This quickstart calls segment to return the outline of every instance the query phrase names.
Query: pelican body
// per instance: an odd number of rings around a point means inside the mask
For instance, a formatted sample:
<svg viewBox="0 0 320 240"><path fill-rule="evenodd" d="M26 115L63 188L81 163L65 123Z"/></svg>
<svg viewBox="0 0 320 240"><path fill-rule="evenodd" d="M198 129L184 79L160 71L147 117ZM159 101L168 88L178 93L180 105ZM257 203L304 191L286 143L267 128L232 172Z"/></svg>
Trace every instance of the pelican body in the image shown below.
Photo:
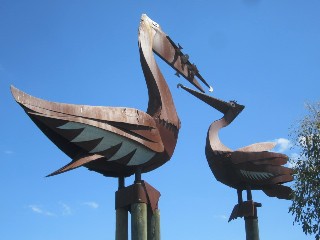
<svg viewBox="0 0 320 240"><path fill-rule="evenodd" d="M282 199L291 199L291 188L286 186L280 185L293 180L293 173L292 169L282 166L287 163L288 156L280 153L268 152L277 145L272 142L268 142L256 143L233 151L221 142L218 135L220 130L230 124L241 112L245 107L239 104L234 101L226 102L180 85L185 90L224 114L222 118L213 122L210 126L207 134L205 152L208 163L211 170L217 180L230 187L237 189L239 205L242 203L242 190L248 190L249 200L252 200L251 190L261 190L270 197L276 197ZM240 213L233 213L229 221L241 215Z"/></svg>
<svg viewBox="0 0 320 240"><path fill-rule="evenodd" d="M155 60L153 52L157 54L180 74L201 91L204 91L195 78L196 75L202 81L207 84L198 72L193 74L185 65L190 66L190 62L182 61L184 55L166 34L162 31L160 26L143 13L140 21L138 42L139 46L140 60L148 89L149 99L148 108L146 112L131 108L78 105L52 102L33 97L11 86L11 90L14 97L32 120L49 139L61 150L72 159L70 163L49 175L50 176L62 173L73 169L82 166L107 176L116 177L124 177L129 176L136 172L148 172L162 165L170 159L174 151L176 144L180 127L180 123L169 88Z"/></svg>

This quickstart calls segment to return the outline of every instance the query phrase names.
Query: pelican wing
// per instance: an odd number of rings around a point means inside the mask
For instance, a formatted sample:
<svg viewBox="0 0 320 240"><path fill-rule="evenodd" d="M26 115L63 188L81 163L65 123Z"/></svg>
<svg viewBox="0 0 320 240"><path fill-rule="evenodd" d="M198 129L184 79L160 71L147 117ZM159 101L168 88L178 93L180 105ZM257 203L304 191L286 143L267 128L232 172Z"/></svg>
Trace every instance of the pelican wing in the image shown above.
<svg viewBox="0 0 320 240"><path fill-rule="evenodd" d="M162 152L164 149L161 138L153 118L149 115L141 111L132 108L110 107L100 107L59 103L51 102L33 97L11 86L12 93L16 100L25 110L32 120L36 120L37 125L42 128L41 130L52 140L53 135L57 134L64 138L71 140L84 129L86 129L82 135L83 137L91 129L99 129L102 131L112 133L132 140L150 149L155 152ZM75 130L71 133L70 131L64 135L60 131L64 125L64 130L66 130L66 123L70 122L69 126L69 130ZM96 137L91 136L92 139L83 138L81 142L89 141L103 137L104 136ZM49 129L53 130L55 134L46 133ZM70 126L71 122L74 126ZM97 130L92 132L97 132Z"/></svg>
<svg viewBox="0 0 320 240"><path fill-rule="evenodd" d="M242 152L236 151L229 154L229 158L233 164L232 165L241 179L251 185L257 184L268 185L282 183L292 181L293 179L292 175L293 173L292 169L283 166L281 166L287 162L287 156L283 154L276 153L270 152Z"/></svg>
<svg viewBox="0 0 320 240"><path fill-rule="evenodd" d="M108 107L98 107L50 102L30 96L13 87L11 89L16 100L24 109L28 115L46 136L58 147L72 159L70 163L49 175L51 176L65 172L81 166L84 166L91 170L99 172L107 176L130 176L134 171L135 166L139 165L150 164L155 158L156 154L164 152L164 146L154 119L149 115L136 109Z"/></svg>
<svg viewBox="0 0 320 240"><path fill-rule="evenodd" d="M252 163L256 165L265 165L263 164L272 165L283 165L287 163L288 158L286 155L279 153L269 152L265 151L257 152L237 151L233 151L235 152L230 153L231 161L235 164L248 163L248 162Z"/></svg>
<svg viewBox="0 0 320 240"><path fill-rule="evenodd" d="M291 188L287 186L280 185L276 184L278 185L274 185L269 188L267 188L263 189L263 191L267 196L272 197L276 197L280 199L285 199L289 200L292 199L293 195L293 192Z"/></svg>
<svg viewBox="0 0 320 240"><path fill-rule="evenodd" d="M272 142L260 142L262 143L258 143L252 144L248 146L237 149L236 151L243 152L257 152L268 151L272 149L276 146L276 143Z"/></svg>
<svg viewBox="0 0 320 240"><path fill-rule="evenodd" d="M248 185L250 185L254 187L256 185L261 187L257 187L259 189L263 188L261 186L270 186L292 181L293 179L292 173L293 173L291 169L281 166L273 166L261 165L257 166L235 166L236 171L241 180L242 181L246 183Z"/></svg>
<svg viewBox="0 0 320 240"><path fill-rule="evenodd" d="M72 170L81 166L85 165L85 164L98 159L104 158L104 156L96 154L90 154L92 155L87 155L74 160L68 164L61 168L46 176L48 177L56 175Z"/></svg>

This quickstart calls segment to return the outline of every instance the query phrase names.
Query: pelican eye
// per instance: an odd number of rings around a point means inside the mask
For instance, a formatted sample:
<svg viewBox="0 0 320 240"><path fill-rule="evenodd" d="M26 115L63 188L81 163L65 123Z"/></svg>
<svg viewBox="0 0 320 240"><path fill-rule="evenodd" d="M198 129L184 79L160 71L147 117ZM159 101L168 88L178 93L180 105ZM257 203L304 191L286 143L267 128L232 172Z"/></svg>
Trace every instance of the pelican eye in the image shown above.
<svg viewBox="0 0 320 240"><path fill-rule="evenodd" d="M231 101L230 104L233 108L234 107L236 106L235 102Z"/></svg>
<svg viewBox="0 0 320 240"><path fill-rule="evenodd" d="M155 22L152 22L153 26L157 27L158 29L159 26L160 25Z"/></svg>
<svg viewBox="0 0 320 240"><path fill-rule="evenodd" d="M229 103L232 107L236 107L237 103L238 102L234 100L230 100L232 101L229 101Z"/></svg>

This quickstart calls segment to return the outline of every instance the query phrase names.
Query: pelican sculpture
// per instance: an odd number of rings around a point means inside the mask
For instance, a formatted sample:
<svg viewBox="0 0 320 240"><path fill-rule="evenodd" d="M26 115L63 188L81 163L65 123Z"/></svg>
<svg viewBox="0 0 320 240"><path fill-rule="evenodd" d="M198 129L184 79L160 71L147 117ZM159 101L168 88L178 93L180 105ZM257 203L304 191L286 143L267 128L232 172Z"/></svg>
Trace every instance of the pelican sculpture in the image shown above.
<svg viewBox="0 0 320 240"><path fill-rule="evenodd" d="M195 78L196 75L205 85L209 86L200 74L195 65L190 63L187 55L182 54L180 45L176 45L161 29L160 25L150 19L147 15L143 14L140 21L138 42L139 46L140 59L148 90L149 99L147 112L125 107L112 107L77 105L52 102L33 97L12 86L11 90L14 97L32 120L49 139L60 149L73 160L70 163L47 176L53 176L83 166L90 170L112 177L126 177L136 173L144 173L155 169L170 160L175 148L180 127L180 123L169 88L155 60L153 51L181 75L201 91L204 91Z"/></svg>
<svg viewBox="0 0 320 240"><path fill-rule="evenodd" d="M237 190L238 198L238 203L234 208L229 221L238 217L249 216L254 216L255 206L261 206L261 204L253 204L252 199L251 190L261 190L270 197L276 197L280 199L290 199L292 191L290 187L280 185L293 180L293 173L292 169L282 166L287 163L288 156L280 153L268 152L277 145L273 142L268 142L256 143L233 151L222 143L219 138L218 134L221 128L228 126L241 112L245 107L234 101L226 102L191 89L179 84L179 86L207 104L224 114L222 118L213 122L210 126L207 134L205 152L209 166L216 179L224 184ZM246 190L249 202L242 202L242 190Z"/></svg>

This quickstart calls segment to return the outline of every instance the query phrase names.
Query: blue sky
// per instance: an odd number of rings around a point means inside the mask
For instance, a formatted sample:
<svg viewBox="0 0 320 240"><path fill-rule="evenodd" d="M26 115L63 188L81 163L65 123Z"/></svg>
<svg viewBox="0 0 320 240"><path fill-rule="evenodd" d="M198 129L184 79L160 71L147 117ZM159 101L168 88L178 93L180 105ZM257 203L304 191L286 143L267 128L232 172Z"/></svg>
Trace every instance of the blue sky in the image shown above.
<svg viewBox="0 0 320 240"><path fill-rule="evenodd" d="M146 110L148 98L144 78L140 66L137 42L137 31L140 17L143 12L161 25L163 30L184 47L184 52L190 54L190 60L196 63L202 75L214 88L213 96L226 100L236 100L247 107L230 126L222 131L220 136L224 144L234 149L257 142L282 140L276 150L290 155L296 153L289 149L288 134L292 125L305 114L304 102L319 101L320 73L320 0L267 0L131 1L86 1L0 0L0 107L2 140L0 144L1 190L0 238L8 240L23 239L39 240L72 239L114 239L115 226L114 193L117 188L117 180L105 177L82 168L51 178L43 177L69 162L68 158L46 138L14 101L8 88L11 84L32 95L52 101L80 104L111 106L125 106ZM176 77L173 70L163 63L159 64L171 89L182 124L176 149L171 161L155 171L142 175L144 179L160 191L161 228L162 240L192 239L245 239L244 220L240 219L227 224L227 220L237 199L236 191L216 181L207 164L204 152L206 132L211 122L221 117L221 114L176 87L179 82L189 86L185 80ZM263 204L258 213L261 239L289 239L296 240L311 239L302 233L301 227L292 224L294 218L287 212L291 202L266 197L262 192L253 191L254 200ZM131 184L133 179L128 177L127 184Z"/></svg>

